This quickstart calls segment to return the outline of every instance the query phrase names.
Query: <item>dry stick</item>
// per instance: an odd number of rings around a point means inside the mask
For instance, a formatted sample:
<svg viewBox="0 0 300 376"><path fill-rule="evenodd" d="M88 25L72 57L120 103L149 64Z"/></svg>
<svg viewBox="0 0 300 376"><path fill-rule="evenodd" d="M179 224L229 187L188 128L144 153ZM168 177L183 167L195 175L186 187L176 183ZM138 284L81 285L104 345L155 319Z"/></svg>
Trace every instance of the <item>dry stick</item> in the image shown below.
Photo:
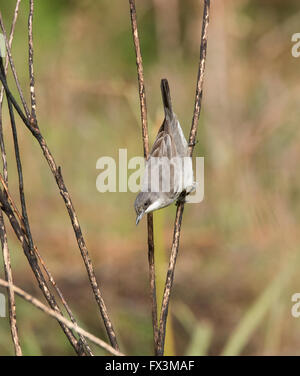
<svg viewBox="0 0 300 376"><path fill-rule="evenodd" d="M104 341L90 333L79 327L54 310L50 309L38 300L23 290L14 285L13 288L16 294L17 294L24 299L45 313L61 322L63 324L70 329L75 331L79 334L85 337L98 346L107 351L111 354L117 356L124 356L124 354L116 350L111 346ZM7 287L8 283L4 280L0 278L0 286Z"/></svg>
<svg viewBox="0 0 300 376"><path fill-rule="evenodd" d="M77 325L76 319L74 317L72 312L59 288L50 272L47 267L36 246L34 246L34 248L35 252L49 279L49 280L55 289L63 304L72 322ZM25 235L26 231L23 219L12 198L10 194L7 186L1 174L0 175L0 181L2 184L10 205L13 211L17 217L18 217L20 226ZM92 352L83 336L79 335L79 338L86 348L88 355L93 355Z"/></svg>
<svg viewBox="0 0 300 376"><path fill-rule="evenodd" d="M34 127L29 119L29 118L25 116L8 87L2 74L0 72L0 79L4 87L6 93L24 123L37 140L49 165L51 171L55 179L71 220L72 225L79 248L85 265L95 298L100 310L101 315L110 341L113 347L118 350L119 349L116 338L115 332L108 314L108 312L98 285L92 263L84 240L79 222L68 191L65 185L61 172L61 168L57 166L53 157L41 133L37 122Z"/></svg>
<svg viewBox="0 0 300 376"><path fill-rule="evenodd" d="M13 288L12 289L13 282L11 265L10 252L8 247L7 236L3 215L1 208L0 211L0 234L3 256L3 260L5 277L8 283L8 300L9 314L10 328L16 356L22 356L22 352L19 339L16 318L16 311L15 296ZM3 174L7 183L8 178L7 165L7 161L5 147L4 143L2 121L2 105L4 89L1 86L0 99L0 145L2 158L3 168ZM18 12L19 6L21 0L17 0L12 23L9 40L9 46L11 47L13 39L14 31L17 19ZM5 72L7 71L8 59L6 57L5 68Z"/></svg>
<svg viewBox="0 0 300 376"><path fill-rule="evenodd" d="M78 325L74 316L71 310L62 293L55 281L52 275L48 269L37 248L36 246L35 248L35 252L49 279L49 280L55 289L63 304L70 318L74 325L78 326ZM82 334L79 333L79 336L80 340L85 348L88 355L93 356L93 354L85 338Z"/></svg>
<svg viewBox="0 0 300 376"><path fill-rule="evenodd" d="M116 336L97 282L96 279L93 267L81 230L77 216L72 203L71 198L63 180L60 167L57 167L54 159L43 137L40 132L36 118L31 117L28 110L26 110L27 106L23 104L27 116L25 116L6 85L4 85L5 89L20 117L38 141L42 149L43 153L56 180L60 193L63 198L72 223L73 228L77 241L88 275L96 301L99 307L102 318L109 338L112 345L117 349L119 348L117 343ZM33 65L33 54L32 31L32 12L33 8L31 7L29 19L29 59L30 69L31 93L34 92ZM11 65L13 68L13 62L10 51L8 53L8 54ZM1 12L0 15L0 23L3 30L4 30L3 22L1 22ZM35 95L31 105L35 106ZM17 82L17 75L14 73L15 81ZM19 90L20 97L23 98L22 92ZM9 50L8 43L6 43L7 50ZM35 107L33 112L35 115ZM3 76L1 80L3 83ZM6 38L5 33L4 36Z"/></svg>
<svg viewBox="0 0 300 376"><path fill-rule="evenodd" d="M171 290L174 278L175 266L178 253L181 226L184 207L184 199L178 203L174 227L173 239L170 258L163 298L159 326L159 355L164 355L164 350L165 336L169 302L170 298ZM189 139L189 154L191 157L195 143L201 107L204 73L207 48L207 37L209 18L210 0L205 0L204 4L200 53L196 91L194 111L191 129Z"/></svg>
<svg viewBox="0 0 300 376"><path fill-rule="evenodd" d="M69 213L77 240L89 277L93 292L100 309L101 313L110 341L114 347L118 349L118 347L115 334L110 320L94 274L93 267L86 248L77 217L75 212L68 192L63 181L60 168L56 166L55 162L38 128L36 121L32 121L21 88L18 81L16 70L15 70L11 54L10 47L7 41L4 25L2 20L1 11L0 13L0 25L2 29L6 43L6 47L11 67L19 93L26 115L24 115L8 88L6 84L3 85L7 94L22 120L38 141L43 151L45 157L47 161L59 187L60 192L64 200ZM31 23L31 28L29 25L29 42L31 51L29 52L30 56L30 73L31 77L33 77L33 56L32 33L32 12L33 8L30 9L29 23ZM5 77L0 74L2 84L5 80ZM34 97L34 103L32 100L31 104L35 106L35 95ZM34 88L34 81L31 80L32 85Z"/></svg>
<svg viewBox="0 0 300 376"><path fill-rule="evenodd" d="M26 233L22 231L22 229L17 220L14 214L4 196L2 192L0 192L1 209L5 212L18 239L21 243L24 252L27 258L33 272L43 293L51 308L62 314L62 313L57 304L54 297L48 288L47 284L41 271L38 265L37 260L34 254L32 254L26 237ZM59 323L70 342L73 347L78 355L84 355L84 350L81 345L71 331L60 322Z"/></svg>
<svg viewBox="0 0 300 376"><path fill-rule="evenodd" d="M60 167L57 167L53 157L44 139L40 133L39 137L36 137L43 151L44 155L55 178L61 194L63 198L71 220L74 231L81 254L84 261L93 292L101 314L106 330L108 336L112 346L116 349L119 350L115 332L108 314L107 309L98 285L93 267L86 245L84 240L79 222L68 191L64 183ZM36 114L36 105L33 66L33 47L32 26L34 6L34 0L30 0L30 9L28 23L29 49L29 69L30 83L31 105L31 115L30 120L32 125L39 130Z"/></svg>
<svg viewBox="0 0 300 376"><path fill-rule="evenodd" d="M32 35L33 29L33 22L34 4L34 0L30 0L30 7L28 21L28 34L29 56L29 69L30 87L31 109L31 122L35 125L37 121L36 116L36 105L35 88L35 84L33 66L33 33Z"/></svg>
<svg viewBox="0 0 300 376"><path fill-rule="evenodd" d="M0 144L2 157L3 167L3 173L6 183L8 179L7 166L6 154L5 150L3 134L2 123L2 106L4 94L4 88L1 84L0 99ZM19 7L21 0L17 0L13 19L9 38L8 43L9 48L11 48L13 40L14 32L18 14L19 10ZM4 70L6 75L8 64L8 55L7 53L5 60L5 66Z"/></svg>
<svg viewBox="0 0 300 376"><path fill-rule="evenodd" d="M1 11L0 12L0 27L1 27L5 42L7 55L16 84L21 101L27 117L29 118L29 111L19 82L17 74L12 57L10 48L9 43L3 21Z"/></svg>
<svg viewBox="0 0 300 376"><path fill-rule="evenodd" d="M15 8L14 15L10 32L10 36L9 39L8 44L10 48L11 49L14 33L16 23L18 15L19 9L19 7L21 0L17 0ZM3 86L1 87L0 96L0 106L2 105L4 90ZM6 74L8 66L9 58L8 60L8 55L6 55L5 64L5 74Z"/></svg>
<svg viewBox="0 0 300 376"><path fill-rule="evenodd" d="M27 214L26 204L23 183L23 176L17 134L12 104L8 96L7 98L10 118L13 136L16 160L19 180L19 184L20 198L22 210L22 223L25 228L25 232L27 239L28 243L29 253L31 256L31 267L35 269L39 268L36 258L33 252L34 246ZM65 333L78 354L83 355L84 351L81 346L77 343L76 337L67 328L63 328ZM5 84L7 85L3 63L1 58L0 60L0 70ZM49 299L48 301L52 308L55 308L59 310L58 306L55 301L54 296L53 299ZM36 276L39 276L39 278L44 278L41 272L34 270ZM46 281L44 279L43 282L44 288L49 289L46 285ZM46 299L48 295L47 292L43 290ZM26 256L28 257L26 253L25 251Z"/></svg>
<svg viewBox="0 0 300 376"><path fill-rule="evenodd" d="M0 208L0 235L3 254L3 258L4 266L5 277L8 282L9 287L8 290L8 298L9 314L10 326L14 347L16 356L21 356L22 354L18 333L16 318L16 309L14 293L12 286L13 282L11 264L10 254L7 241L7 237L5 225L2 211ZM6 177L6 181L8 176L7 171L6 154L3 136L2 125L2 107L0 103L0 144L2 156L3 166L3 173Z"/></svg>
<svg viewBox="0 0 300 376"><path fill-rule="evenodd" d="M56 302L55 298L48 288L46 281L39 266L35 253L30 248L26 236L17 220L11 207L3 192L0 189L0 199L1 209L5 212L16 235L22 246L24 253L27 258L33 272L38 282L39 286L43 293L50 307L60 314L62 313ZM83 350L81 345L77 339L71 331L63 323L59 321L59 323L68 339L78 355L83 355Z"/></svg>
<svg viewBox="0 0 300 376"><path fill-rule="evenodd" d="M2 104L0 101L0 141L1 155L3 167L3 174L6 181L8 180L7 163L6 151L5 149L3 132L2 119Z"/></svg>
<svg viewBox="0 0 300 376"><path fill-rule="evenodd" d="M8 187L1 174L0 175L0 181L3 186L5 193L10 205L11 206L14 213L18 218L20 223L20 227L21 227L23 232L26 233L26 231L25 226L24 226L22 217L10 194L8 188Z"/></svg>
<svg viewBox="0 0 300 376"><path fill-rule="evenodd" d="M56 283L53 277L47 268L45 263L38 251L37 247L34 245L34 250L44 269L51 283L55 289L71 319L73 323L77 325L77 323L62 293ZM16 217L18 218L20 227L23 232L23 235L26 236L26 240L28 240L24 223L24 220L16 206L11 196L7 186L1 174L0 175L0 181L2 184L9 204ZM79 335L81 341L84 345L86 347L86 351L88 355L93 355L87 343L83 337Z"/></svg>
<svg viewBox="0 0 300 376"><path fill-rule="evenodd" d="M202 29L200 49L200 57L199 61L197 82L195 99L194 110L191 129L189 139L189 154L192 158L193 151L195 144L198 126L201 108L202 100L203 87L205 66L207 51L207 44L208 28L209 20L210 4L210 0L204 0L204 7L203 14Z"/></svg>
<svg viewBox="0 0 300 376"><path fill-rule="evenodd" d="M15 297L13 287L12 271L11 266L10 254L8 246L7 237L4 221L2 210L0 210L0 235L3 255L5 278L7 281L8 296L9 316L11 333L15 351L16 356L22 356L22 352L19 339L16 318L16 312Z"/></svg>
<svg viewBox="0 0 300 376"><path fill-rule="evenodd" d="M19 189L20 199L22 211L22 216L25 227L30 249L33 249L33 241L31 233L30 228L27 211L26 204L24 189L23 175L18 140L17 131L15 121L12 104L9 98L7 96L7 100L11 125L14 145L16 162L17 163L17 167L19 183ZM6 81L5 71L2 62L2 58L0 61L0 69L3 76Z"/></svg>
<svg viewBox="0 0 300 376"><path fill-rule="evenodd" d="M3 173L6 183L8 179L7 166L6 154L5 150L3 134L2 123L2 106L4 94L4 88L1 84L0 99L0 144L2 157L3 167ZM21 0L17 0L13 19L9 38L8 43L9 48L11 48L14 34L15 27L19 10L19 7ZM8 66L8 55L6 55L5 61L5 65L4 69L5 73L6 74Z"/></svg>
<svg viewBox="0 0 300 376"><path fill-rule="evenodd" d="M129 0L132 31L134 45L135 49L137 70L138 77L139 91L140 106L142 126L142 134L144 153L144 158L148 160L149 152L149 143L147 119L147 110L145 92L143 69L142 59L137 24L135 2L134 0ZM156 294L155 271L154 248L153 225L153 214L149 213L147 217L148 245L149 278L150 282L150 293L152 309L152 319L154 342L154 346L155 354L157 354L158 328L157 317L157 301Z"/></svg>
<svg viewBox="0 0 300 376"><path fill-rule="evenodd" d="M33 239L31 233L28 216L27 212L25 196L24 189L23 176L22 167L19 149L18 139L16 126L15 121L12 104L9 98L7 98L10 118L14 144L15 154L16 161L19 181L19 185L20 199L22 211L22 219L20 222L25 228L25 232L29 246L31 250L36 249L33 243ZM5 78L5 74L3 66L0 61L0 68L3 75ZM90 356L90 349L87 349L87 352ZM60 292L59 297L61 298L62 294ZM63 304L66 302L62 299ZM14 204L13 208L17 207ZM43 266L45 270L45 265L43 265ZM10 199L11 201L11 197L9 195ZM84 353L86 351L83 349ZM53 277L51 281L53 281Z"/></svg>

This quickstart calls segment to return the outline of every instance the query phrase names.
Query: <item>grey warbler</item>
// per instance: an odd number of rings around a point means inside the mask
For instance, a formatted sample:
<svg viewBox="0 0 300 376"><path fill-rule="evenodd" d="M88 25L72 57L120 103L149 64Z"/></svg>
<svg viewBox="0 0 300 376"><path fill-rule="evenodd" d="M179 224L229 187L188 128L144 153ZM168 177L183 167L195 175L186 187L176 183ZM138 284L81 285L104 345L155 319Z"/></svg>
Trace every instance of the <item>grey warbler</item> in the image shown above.
<svg viewBox="0 0 300 376"><path fill-rule="evenodd" d="M171 204L181 196L188 194L193 190L195 186L193 174L192 160L188 152L188 144L182 130L179 122L172 108L169 85L167 79L161 79L161 90L165 116L164 120L160 128L148 158L145 163L145 167L144 174L142 178L141 191L137 196L134 205L136 213L136 224L138 224L144 214L163 208Z"/></svg>

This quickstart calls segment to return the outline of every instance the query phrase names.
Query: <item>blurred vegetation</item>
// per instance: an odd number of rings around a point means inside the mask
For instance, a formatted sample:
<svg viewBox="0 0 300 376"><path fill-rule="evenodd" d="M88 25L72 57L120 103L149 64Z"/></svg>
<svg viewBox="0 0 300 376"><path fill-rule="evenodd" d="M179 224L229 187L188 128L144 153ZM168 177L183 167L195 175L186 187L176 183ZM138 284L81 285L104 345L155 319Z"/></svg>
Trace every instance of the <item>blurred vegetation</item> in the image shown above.
<svg viewBox="0 0 300 376"><path fill-rule="evenodd" d="M168 353L185 354L299 355L299 339L300 321L291 316L291 295L300 290L300 278L295 272L299 250L300 182L296 168L300 155L299 60L291 56L291 35L299 31L300 1L228 0L212 2L203 104L195 155L205 156L205 199L201 204L186 205L171 307L172 329L168 344ZM119 148L128 148L128 158L142 154L142 149L135 61L127 2L81 0L74 1L36 1L34 23L35 67L38 119L48 144L63 172L82 226L104 296L125 354L152 354L152 333L149 294L145 220L136 229L133 205L135 193L99 193L96 189L96 160L102 156L118 157ZM168 0L168 9L161 0L139 0L137 8L144 65L150 132L153 141L163 117L159 86L161 77L169 78L175 110L187 135L191 124L198 59L202 8L199 0ZM34 238L43 257L83 327L104 338L105 336L63 203L38 146L23 125L18 123L23 163L25 187ZM17 298L17 315L21 344L26 355L73 355L56 322ZM12 51L22 86L28 97L27 34L28 1L22 1ZM156 240L159 261L158 286L163 284L171 241L175 207L170 207L157 215ZM42 299L41 294L13 234L9 232L15 284ZM7 113L5 108L4 129L8 155L10 188L17 198L16 171ZM13 355L8 320L1 318L0 323L0 355ZM14 1L0 0L0 8L8 31L13 14ZM3 278L2 257L0 274Z"/></svg>

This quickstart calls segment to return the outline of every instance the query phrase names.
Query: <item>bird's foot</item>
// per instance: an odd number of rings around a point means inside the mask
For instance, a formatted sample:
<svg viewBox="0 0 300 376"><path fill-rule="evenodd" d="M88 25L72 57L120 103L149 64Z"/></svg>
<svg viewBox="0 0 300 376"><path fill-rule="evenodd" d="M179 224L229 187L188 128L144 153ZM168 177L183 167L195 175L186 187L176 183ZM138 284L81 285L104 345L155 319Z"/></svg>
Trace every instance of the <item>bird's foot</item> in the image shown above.
<svg viewBox="0 0 300 376"><path fill-rule="evenodd" d="M187 193L185 189L182 193L181 191L181 193L176 201L176 206L180 206L178 205L183 204L186 202L186 197Z"/></svg>
<svg viewBox="0 0 300 376"><path fill-rule="evenodd" d="M194 147L199 141L200 140L195 140L197 141L194 141L188 144L189 147Z"/></svg>

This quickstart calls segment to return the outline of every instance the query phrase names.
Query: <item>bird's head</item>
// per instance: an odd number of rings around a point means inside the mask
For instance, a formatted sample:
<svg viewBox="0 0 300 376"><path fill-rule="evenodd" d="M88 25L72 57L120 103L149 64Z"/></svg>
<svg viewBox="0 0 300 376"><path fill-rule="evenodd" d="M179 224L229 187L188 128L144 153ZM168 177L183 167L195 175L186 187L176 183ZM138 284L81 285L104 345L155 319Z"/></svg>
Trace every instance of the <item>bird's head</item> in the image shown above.
<svg viewBox="0 0 300 376"><path fill-rule="evenodd" d="M148 212L148 208L151 206L152 202L151 197L151 193L147 192L140 192L137 196L134 205L137 217L136 218L136 225L138 224L144 215L144 214Z"/></svg>
<svg viewBox="0 0 300 376"><path fill-rule="evenodd" d="M144 215L155 210L159 209L165 205L162 205L162 201L160 198L159 194L156 192L140 192L137 196L134 205L137 216L136 221L136 225L138 224Z"/></svg>

